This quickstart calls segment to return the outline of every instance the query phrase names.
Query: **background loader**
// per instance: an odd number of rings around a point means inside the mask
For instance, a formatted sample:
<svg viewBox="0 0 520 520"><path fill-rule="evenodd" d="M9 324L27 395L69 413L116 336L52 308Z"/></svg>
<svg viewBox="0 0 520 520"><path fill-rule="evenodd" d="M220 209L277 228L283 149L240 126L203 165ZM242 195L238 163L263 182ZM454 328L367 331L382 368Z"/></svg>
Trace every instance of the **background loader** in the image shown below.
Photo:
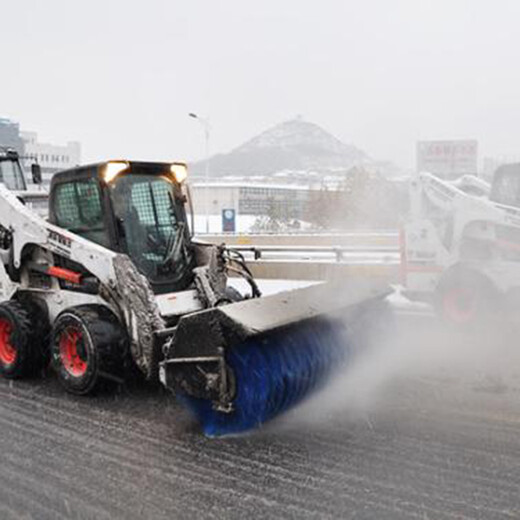
<svg viewBox="0 0 520 520"><path fill-rule="evenodd" d="M439 314L451 323L463 326L476 325L488 319L507 316L517 308L520 301L520 164L512 164L498 168L491 185L473 176L465 176L454 182L445 181L427 173L418 174L411 182L411 213L402 237L401 254L404 284L409 295L414 298L427 299L433 302Z"/></svg>
<svg viewBox="0 0 520 520"><path fill-rule="evenodd" d="M44 220L23 203L23 184L0 183L0 371L5 377L16 378L40 371L50 360L64 389L76 394L87 394L111 382L124 380L135 365L148 380L159 379L197 415L207 434L214 435L252 428L291 407L321 385L348 356L365 341L361 329L366 327L369 314L379 310L387 289L363 278L263 297L242 258L234 251L192 240L186 216L186 166L181 163L130 162L120 160L78 167L54 175L49 195L48 220ZM227 276L230 271L248 280L251 293L242 295L228 286Z"/></svg>

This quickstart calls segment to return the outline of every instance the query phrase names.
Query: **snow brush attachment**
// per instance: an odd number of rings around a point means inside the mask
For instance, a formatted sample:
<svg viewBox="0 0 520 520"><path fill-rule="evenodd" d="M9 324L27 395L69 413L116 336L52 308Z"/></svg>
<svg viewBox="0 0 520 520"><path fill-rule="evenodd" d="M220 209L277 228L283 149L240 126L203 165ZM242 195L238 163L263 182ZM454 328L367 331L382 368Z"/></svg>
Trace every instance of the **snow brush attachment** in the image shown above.
<svg viewBox="0 0 520 520"><path fill-rule="evenodd" d="M166 344L166 356L160 367L161 379L165 385L175 391L180 402L190 410L200 422L206 436L217 436L250 430L288 410L325 385L332 375L366 344L368 317L382 308L382 300L390 291L385 287L364 278L346 283L322 284L261 298L244 301L210 309L182 317L173 335Z"/></svg>
<svg viewBox="0 0 520 520"><path fill-rule="evenodd" d="M297 328L291 328L251 339L230 349L226 358L228 368L234 376L233 384L235 396L229 413L225 413L210 400L195 398L181 392L178 393L179 400L192 411L202 425L205 435L216 436L252 429L273 418L300 402L314 390L320 388L334 369L340 366L348 354L348 344L342 336L339 324L337 330L333 323L309 323Z"/></svg>

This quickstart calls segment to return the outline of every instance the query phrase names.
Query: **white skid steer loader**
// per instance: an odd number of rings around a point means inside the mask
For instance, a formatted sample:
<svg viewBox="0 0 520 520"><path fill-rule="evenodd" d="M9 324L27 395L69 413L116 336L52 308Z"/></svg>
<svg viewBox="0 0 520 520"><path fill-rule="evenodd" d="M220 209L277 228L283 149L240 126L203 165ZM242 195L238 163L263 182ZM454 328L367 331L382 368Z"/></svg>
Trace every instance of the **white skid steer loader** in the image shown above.
<svg viewBox="0 0 520 520"><path fill-rule="evenodd" d="M410 297L432 301L441 317L451 324L467 328L486 322L488 318L517 314L520 298L520 164L511 164L498 168L491 185L474 176L465 176L455 181L446 181L428 173L418 174L411 182L411 212L401 241L402 253L403 281Z"/></svg>
<svg viewBox="0 0 520 520"><path fill-rule="evenodd" d="M195 412L210 435L251 428L286 409L320 384L338 363L339 350L343 347L345 323L351 345L356 323L386 295L388 289L368 280L353 280L340 284L324 285L263 298L242 257L229 249L193 241L186 222L184 182L188 171L183 163L155 163L120 160L79 167L58 173L53 177L49 197L48 221L41 218L21 201L19 195L0 183L0 373L11 379L39 371L50 360L62 385L71 393L87 394L108 383L125 379L130 365L137 366L147 379L158 378ZM244 297L227 286L227 273L232 271L250 282L251 292Z"/></svg>

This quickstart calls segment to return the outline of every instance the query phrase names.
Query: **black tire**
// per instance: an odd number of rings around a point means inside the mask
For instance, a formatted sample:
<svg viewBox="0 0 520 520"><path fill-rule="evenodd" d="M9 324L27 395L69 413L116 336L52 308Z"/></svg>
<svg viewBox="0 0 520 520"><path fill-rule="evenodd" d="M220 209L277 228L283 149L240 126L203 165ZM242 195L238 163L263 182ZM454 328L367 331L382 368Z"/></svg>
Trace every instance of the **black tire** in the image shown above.
<svg viewBox="0 0 520 520"><path fill-rule="evenodd" d="M476 331L488 326L499 319L503 308L503 302L499 292L489 279L476 271L468 269L455 268L443 276L436 290L434 303L437 315L450 327L467 331L471 330Z"/></svg>
<svg viewBox="0 0 520 520"><path fill-rule="evenodd" d="M118 319L108 308L100 305L83 305L70 308L60 314L55 321L51 336L51 354L52 364L62 385L68 392L78 395L86 395L121 381L124 371L124 365L127 354L127 340L125 332Z"/></svg>
<svg viewBox="0 0 520 520"><path fill-rule="evenodd" d="M31 322L33 342L33 356L34 370L37 371L47 368L50 361L50 351L49 344L51 329L49 317L48 307L45 301L31 294L21 292L16 294L16 300L27 312Z"/></svg>
<svg viewBox="0 0 520 520"><path fill-rule="evenodd" d="M16 301L8 301L0 304L0 374L9 379L16 379L36 373L42 367L42 358L41 337L38 333L38 329L31 318L31 314L27 307Z"/></svg>

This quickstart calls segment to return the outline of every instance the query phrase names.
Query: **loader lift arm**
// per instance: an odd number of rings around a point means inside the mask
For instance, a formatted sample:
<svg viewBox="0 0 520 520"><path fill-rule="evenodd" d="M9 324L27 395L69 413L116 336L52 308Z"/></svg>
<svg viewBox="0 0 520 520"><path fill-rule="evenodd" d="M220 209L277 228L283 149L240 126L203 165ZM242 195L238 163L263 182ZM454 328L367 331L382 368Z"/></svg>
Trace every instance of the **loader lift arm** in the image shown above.
<svg viewBox="0 0 520 520"><path fill-rule="evenodd" d="M520 229L520 208L507 205L495 200L490 199L491 187L483 181L472 176L465 176L455 182L444 181L429 173L421 173L411 181L411 208L407 232L415 236L407 237L407 246L412 248L408 251L409 261L414 262L413 243L420 243L421 235L430 238L435 234L438 241L434 247L439 254L439 260L445 262L449 257L453 259L463 257L467 259L482 253L482 247L509 246L514 248L515 244L506 242L503 237L515 229ZM492 251L488 249L487 254L492 255ZM418 261L421 255L414 256ZM473 252L471 245L475 245Z"/></svg>

